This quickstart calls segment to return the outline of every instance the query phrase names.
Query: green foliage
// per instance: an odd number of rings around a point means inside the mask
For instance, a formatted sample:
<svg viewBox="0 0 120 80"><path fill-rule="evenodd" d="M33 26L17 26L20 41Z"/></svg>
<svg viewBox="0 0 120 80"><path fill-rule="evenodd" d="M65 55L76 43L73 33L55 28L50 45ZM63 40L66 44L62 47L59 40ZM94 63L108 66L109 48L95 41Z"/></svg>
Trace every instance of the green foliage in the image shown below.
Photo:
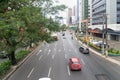
<svg viewBox="0 0 120 80"><path fill-rule="evenodd" d="M11 64L9 60L5 61L1 63L0 64L0 75L2 75L6 73L10 68Z"/></svg>
<svg viewBox="0 0 120 80"><path fill-rule="evenodd" d="M120 51L118 50L113 49L115 48L111 48L107 51L110 53L115 54L120 54Z"/></svg>
<svg viewBox="0 0 120 80"><path fill-rule="evenodd" d="M30 51L21 51L19 52L15 55L17 62L24 58L26 55L30 53Z"/></svg>
<svg viewBox="0 0 120 80"><path fill-rule="evenodd" d="M44 35L39 31L43 31L45 29L49 29L49 31L59 31L60 27L60 23L46 17L48 15L55 14L53 15L58 14L59 11L63 11L66 7L64 5L60 5L54 6L52 0L30 0L32 1L26 0L0 0L0 49L2 50L6 50L9 55L13 58L10 59L14 59L12 55L13 53L13 56L16 50L16 49L24 46L28 46L32 44L32 43L36 43L40 41L40 40L44 41L45 40L48 42L52 41L52 38L48 34L46 31ZM36 2L36 6L35 4Z"/></svg>
<svg viewBox="0 0 120 80"><path fill-rule="evenodd" d="M89 46L90 46L100 51L101 49L95 45L90 43L89 42Z"/></svg>

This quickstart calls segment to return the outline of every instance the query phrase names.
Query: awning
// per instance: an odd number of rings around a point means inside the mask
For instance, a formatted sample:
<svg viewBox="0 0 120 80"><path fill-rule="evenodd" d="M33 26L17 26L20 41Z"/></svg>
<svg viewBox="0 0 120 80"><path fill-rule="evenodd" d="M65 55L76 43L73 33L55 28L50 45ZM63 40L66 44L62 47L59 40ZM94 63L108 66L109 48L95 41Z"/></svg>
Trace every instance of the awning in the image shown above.
<svg viewBox="0 0 120 80"><path fill-rule="evenodd" d="M99 30L88 30L88 32L95 33L99 33Z"/></svg>

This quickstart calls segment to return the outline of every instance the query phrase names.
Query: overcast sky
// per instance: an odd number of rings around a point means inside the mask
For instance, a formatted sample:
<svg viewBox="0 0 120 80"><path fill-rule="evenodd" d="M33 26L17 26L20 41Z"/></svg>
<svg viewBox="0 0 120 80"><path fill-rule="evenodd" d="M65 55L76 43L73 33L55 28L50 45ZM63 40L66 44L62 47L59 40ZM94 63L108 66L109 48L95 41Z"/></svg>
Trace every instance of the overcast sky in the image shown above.
<svg viewBox="0 0 120 80"><path fill-rule="evenodd" d="M73 7L76 3L77 0L55 0L59 2L56 4L63 4L67 6L69 8L73 8ZM60 15L65 18L66 18L67 11L63 11L65 12L60 12ZM66 21L66 19L64 19L64 24Z"/></svg>
<svg viewBox="0 0 120 80"><path fill-rule="evenodd" d="M75 5L76 0L58 0L60 4L63 4L71 8Z"/></svg>

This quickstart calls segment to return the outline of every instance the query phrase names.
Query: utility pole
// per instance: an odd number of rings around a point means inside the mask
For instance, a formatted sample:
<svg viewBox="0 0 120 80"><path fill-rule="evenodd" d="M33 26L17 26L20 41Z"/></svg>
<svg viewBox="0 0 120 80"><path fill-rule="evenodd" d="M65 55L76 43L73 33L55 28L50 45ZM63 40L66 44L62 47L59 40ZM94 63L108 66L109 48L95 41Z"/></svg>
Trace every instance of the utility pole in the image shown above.
<svg viewBox="0 0 120 80"><path fill-rule="evenodd" d="M107 40L108 36L107 31L108 33L107 26L107 14L105 14L105 43L106 41L105 48L105 55L108 56L108 41Z"/></svg>
<svg viewBox="0 0 120 80"><path fill-rule="evenodd" d="M105 15L103 13L103 24L102 28L103 32L102 33L102 53L104 56L105 52L104 47L105 49L104 45L104 42L105 36L104 37L105 33L104 29L105 31L104 27Z"/></svg>
<svg viewBox="0 0 120 80"><path fill-rule="evenodd" d="M88 19L86 19L86 34L87 44L87 48L88 46Z"/></svg>
<svg viewBox="0 0 120 80"><path fill-rule="evenodd" d="M85 40L89 39L88 38L88 18L86 19L81 21L81 23L85 23L86 25L86 35ZM87 48L88 46L88 40L87 42Z"/></svg>

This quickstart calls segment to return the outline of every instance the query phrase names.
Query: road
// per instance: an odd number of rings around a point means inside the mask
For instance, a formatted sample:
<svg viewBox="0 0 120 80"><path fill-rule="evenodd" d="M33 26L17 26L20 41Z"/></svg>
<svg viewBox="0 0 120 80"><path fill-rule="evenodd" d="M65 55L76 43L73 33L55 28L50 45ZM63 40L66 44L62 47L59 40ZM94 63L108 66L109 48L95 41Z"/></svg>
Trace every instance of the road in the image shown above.
<svg viewBox="0 0 120 80"><path fill-rule="evenodd" d="M23 65L19 67L8 80L37 80L40 78L45 77L49 77L53 80L120 80L119 75L120 77L120 67L117 65L105 60L105 59L98 56L93 53L91 53L87 55L80 53L78 49L79 48L81 44L79 43L74 39L72 41L70 33L67 30L65 33L65 40L61 33L58 33L59 37L59 40L53 43L49 44L45 44L43 45L27 60L26 61ZM70 57L77 57L80 59L82 66L82 71L70 71L68 64L69 60Z"/></svg>

